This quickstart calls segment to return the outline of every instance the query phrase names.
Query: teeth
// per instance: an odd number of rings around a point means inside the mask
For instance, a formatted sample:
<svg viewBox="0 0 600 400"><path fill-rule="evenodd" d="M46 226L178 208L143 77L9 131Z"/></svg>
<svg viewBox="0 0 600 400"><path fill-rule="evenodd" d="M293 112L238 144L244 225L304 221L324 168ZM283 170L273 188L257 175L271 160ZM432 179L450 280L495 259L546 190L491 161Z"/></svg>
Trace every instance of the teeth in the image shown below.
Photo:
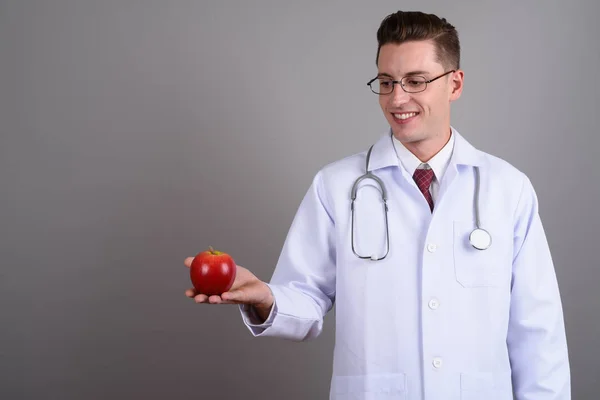
<svg viewBox="0 0 600 400"><path fill-rule="evenodd" d="M410 113L394 114L393 114L395 118L403 120L417 115L419 113L413 112Z"/></svg>

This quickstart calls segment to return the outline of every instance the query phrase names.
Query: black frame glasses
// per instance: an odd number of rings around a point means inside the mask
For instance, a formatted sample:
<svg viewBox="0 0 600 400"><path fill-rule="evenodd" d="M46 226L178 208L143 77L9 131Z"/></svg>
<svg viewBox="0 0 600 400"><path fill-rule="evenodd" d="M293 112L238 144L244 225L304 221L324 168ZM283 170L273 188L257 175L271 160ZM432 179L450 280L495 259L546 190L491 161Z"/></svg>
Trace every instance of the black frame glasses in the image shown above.
<svg viewBox="0 0 600 400"><path fill-rule="evenodd" d="M429 83L430 83L438 79L451 73L456 72L456 70L450 70L434 78L427 80L424 76L416 75L411 75L403 77L401 80L394 80L386 76L386 77L378 76L369 81L367 84L373 93L380 95L385 95L393 93L395 84L399 84L406 93L419 93L425 91ZM386 81L391 84L391 88L389 92L378 92L373 88L372 83L381 78L385 78ZM410 79L414 79L417 78L422 78L423 80L418 83L424 83L423 88L418 90L407 90L408 83Z"/></svg>

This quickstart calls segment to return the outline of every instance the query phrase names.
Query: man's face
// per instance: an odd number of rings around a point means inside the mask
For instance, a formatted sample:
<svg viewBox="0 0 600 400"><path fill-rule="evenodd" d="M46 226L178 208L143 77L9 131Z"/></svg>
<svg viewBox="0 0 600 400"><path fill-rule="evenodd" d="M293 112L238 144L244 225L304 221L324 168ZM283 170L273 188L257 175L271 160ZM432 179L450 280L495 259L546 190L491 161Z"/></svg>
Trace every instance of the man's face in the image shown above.
<svg viewBox="0 0 600 400"><path fill-rule="evenodd" d="M463 72L459 70L427 84L426 90L419 93L406 93L399 84L394 85L394 89L391 94L379 95L380 106L396 138L408 146L412 145L419 146L426 143L441 150L450 135L450 103L459 98L462 90ZM432 41L413 41L400 44L387 43L381 47L378 62L378 76L391 78L398 81L409 75L418 75L423 76L428 80L436 77L448 71L436 59L435 47Z"/></svg>

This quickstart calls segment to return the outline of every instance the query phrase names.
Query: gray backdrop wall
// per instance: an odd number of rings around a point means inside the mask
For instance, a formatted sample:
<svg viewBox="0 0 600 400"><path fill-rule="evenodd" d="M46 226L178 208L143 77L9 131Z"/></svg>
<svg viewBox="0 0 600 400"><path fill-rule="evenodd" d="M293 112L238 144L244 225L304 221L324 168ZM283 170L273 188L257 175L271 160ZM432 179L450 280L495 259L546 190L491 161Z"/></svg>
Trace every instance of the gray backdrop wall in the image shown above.
<svg viewBox="0 0 600 400"><path fill-rule="evenodd" d="M465 91L453 108L453 125L478 147L508 160L529 175L537 190L563 296L571 358L574 399L597 399L600 322L600 271L597 254L598 211L592 206L600 204L598 163L600 86L599 1L548 1L265 1L1 0L0 5L0 399L181 399L198 398L325 399L328 393L334 332L333 313L327 316L324 334L311 343L296 343L273 339L254 339L242 324L237 307L197 305L183 295L191 284L182 259L214 245L265 280L270 278L291 220L314 174L322 165L366 148L387 126L376 99L364 84L375 75L376 31L383 16L400 9L436 12L457 26L462 42Z"/></svg>

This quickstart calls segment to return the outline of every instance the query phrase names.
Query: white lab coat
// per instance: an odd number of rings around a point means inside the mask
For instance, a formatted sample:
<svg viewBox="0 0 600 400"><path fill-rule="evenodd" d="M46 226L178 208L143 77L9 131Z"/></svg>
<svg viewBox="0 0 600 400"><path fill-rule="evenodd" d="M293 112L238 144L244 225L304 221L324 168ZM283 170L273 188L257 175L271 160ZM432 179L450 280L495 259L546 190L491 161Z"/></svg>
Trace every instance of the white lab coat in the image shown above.
<svg viewBox="0 0 600 400"><path fill-rule="evenodd" d="M317 173L294 218L270 284L275 300L273 312L264 325L254 324L246 307L241 307L245 323L254 335L280 337L299 341L315 338L322 331L323 317L336 302L336 333L330 399L347 400L513 400L513 393L517 400L570 400L570 373L561 302L553 264L539 215L536 195L528 178L505 161L475 149L453 128L455 146L450 163L441 183L433 214L412 178L399 163L389 133L382 135L373 148L369 168L387 185L390 252L383 261L361 260L352 253L350 191L355 179L365 172L366 151L327 165ZM380 194L371 181L365 181L358 194L355 224L355 246L360 255L384 254L386 233ZM475 226L474 207L474 166L479 166L481 177L479 201L482 227L492 234L492 246L481 252L470 246L468 236Z"/></svg>

